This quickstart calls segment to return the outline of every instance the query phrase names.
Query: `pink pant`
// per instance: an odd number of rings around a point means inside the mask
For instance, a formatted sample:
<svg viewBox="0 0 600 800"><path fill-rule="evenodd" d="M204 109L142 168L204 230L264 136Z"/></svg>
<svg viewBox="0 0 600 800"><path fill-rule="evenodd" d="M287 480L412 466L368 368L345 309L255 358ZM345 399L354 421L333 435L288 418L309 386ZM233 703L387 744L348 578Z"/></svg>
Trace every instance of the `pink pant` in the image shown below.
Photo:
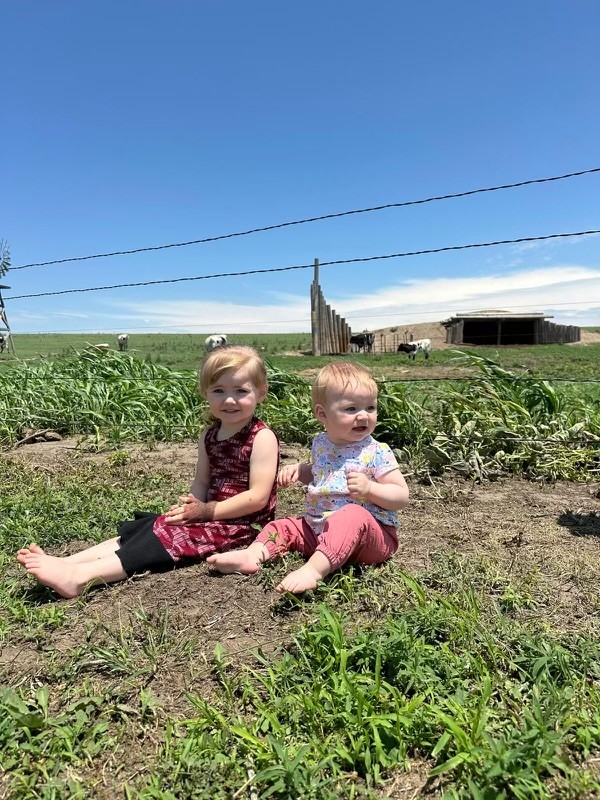
<svg viewBox="0 0 600 800"><path fill-rule="evenodd" d="M381 524L368 511L358 504L350 503L329 516L322 532L319 537L304 518L282 518L268 523L255 539L266 547L271 558L291 550L310 556L316 551L322 552L329 560L334 570L339 568L347 561L366 564L379 564L388 559L396 551L398 544L395 526Z"/></svg>

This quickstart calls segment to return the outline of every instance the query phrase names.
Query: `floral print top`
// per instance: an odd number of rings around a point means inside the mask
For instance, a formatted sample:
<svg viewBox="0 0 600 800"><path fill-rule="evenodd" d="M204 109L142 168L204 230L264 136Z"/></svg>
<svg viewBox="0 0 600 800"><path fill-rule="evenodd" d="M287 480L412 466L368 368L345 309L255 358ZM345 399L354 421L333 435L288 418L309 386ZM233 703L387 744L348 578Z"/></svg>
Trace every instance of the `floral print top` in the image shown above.
<svg viewBox="0 0 600 800"><path fill-rule="evenodd" d="M389 445L377 442L370 434L359 442L340 446L331 442L326 433L321 433L314 438L311 451L312 471L312 481L308 487L305 518L318 535L321 531L328 516L348 503L357 503L365 507L381 524L397 526L399 517L396 512L385 509L373 504L352 498L348 491L346 476L346 471L365 472L370 479L375 481L391 471L400 468Z"/></svg>

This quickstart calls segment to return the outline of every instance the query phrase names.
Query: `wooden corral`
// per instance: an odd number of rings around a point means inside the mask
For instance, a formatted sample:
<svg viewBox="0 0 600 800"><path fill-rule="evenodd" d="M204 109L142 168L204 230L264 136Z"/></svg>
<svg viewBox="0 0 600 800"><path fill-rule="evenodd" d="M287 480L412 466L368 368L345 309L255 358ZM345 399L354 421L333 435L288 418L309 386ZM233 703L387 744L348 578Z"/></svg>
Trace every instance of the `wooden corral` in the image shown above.
<svg viewBox="0 0 600 800"><path fill-rule="evenodd" d="M318 270L319 264L316 258L314 276L311 286L311 317L312 351L314 356L348 353L351 331L345 320L336 313L326 302L319 284Z"/></svg>

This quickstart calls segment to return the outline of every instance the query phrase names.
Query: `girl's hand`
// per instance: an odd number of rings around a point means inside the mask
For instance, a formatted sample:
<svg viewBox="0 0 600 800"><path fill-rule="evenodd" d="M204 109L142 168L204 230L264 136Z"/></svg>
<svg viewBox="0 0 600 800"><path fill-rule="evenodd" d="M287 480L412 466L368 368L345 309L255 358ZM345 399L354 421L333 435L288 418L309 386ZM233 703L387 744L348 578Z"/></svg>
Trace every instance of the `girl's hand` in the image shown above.
<svg viewBox="0 0 600 800"><path fill-rule="evenodd" d="M217 504L215 501L207 503L199 500L192 495L188 494L179 498L180 505L174 505L165 513L165 523L172 525L183 525L195 522L195 523L212 521L214 516L214 510Z"/></svg>
<svg viewBox="0 0 600 800"><path fill-rule="evenodd" d="M366 473L350 471L346 475L346 479L349 493L353 498L365 501L367 500L370 493L371 482Z"/></svg>
<svg viewBox="0 0 600 800"><path fill-rule="evenodd" d="M277 485L281 487L286 487L293 483L300 481L299 475L300 465L299 463L286 465L279 471L277 477Z"/></svg>

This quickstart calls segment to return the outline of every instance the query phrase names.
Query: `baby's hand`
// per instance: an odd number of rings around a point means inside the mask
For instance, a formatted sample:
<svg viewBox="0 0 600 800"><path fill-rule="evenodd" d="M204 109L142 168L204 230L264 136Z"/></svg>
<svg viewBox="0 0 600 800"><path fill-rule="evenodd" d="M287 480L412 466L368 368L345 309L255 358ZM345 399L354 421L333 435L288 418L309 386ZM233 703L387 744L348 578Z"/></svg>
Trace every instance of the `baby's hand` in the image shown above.
<svg viewBox="0 0 600 800"><path fill-rule="evenodd" d="M299 481L299 475L300 463L285 465L279 472L277 476L277 485L281 487L286 487L291 484Z"/></svg>
<svg viewBox="0 0 600 800"><path fill-rule="evenodd" d="M346 479L349 493L354 499L366 500L370 492L371 482L366 474L362 472L357 472L351 471L346 473Z"/></svg>

